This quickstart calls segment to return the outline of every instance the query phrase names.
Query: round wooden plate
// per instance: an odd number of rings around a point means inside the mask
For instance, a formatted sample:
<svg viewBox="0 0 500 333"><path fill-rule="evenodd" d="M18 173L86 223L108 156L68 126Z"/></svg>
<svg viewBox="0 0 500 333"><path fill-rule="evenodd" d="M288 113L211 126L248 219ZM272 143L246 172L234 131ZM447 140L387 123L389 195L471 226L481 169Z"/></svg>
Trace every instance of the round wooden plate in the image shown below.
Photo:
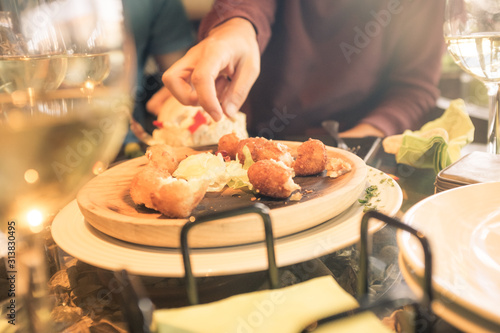
<svg viewBox="0 0 500 333"><path fill-rule="evenodd" d="M299 232L322 223L341 213L356 201L366 187L367 167L363 160L351 153L336 148L326 147L329 157L340 157L350 162L352 166L352 171L338 178L333 179L323 174L316 176L293 178L301 187L302 199L298 201L272 199L249 192L227 188L220 192L209 192L191 214L195 217L205 215L211 212L227 210L249 205L259 201L271 209L270 214L273 224L274 236L277 238ZM180 243L180 230L188 219L170 219L157 212L135 204L129 194L130 183L135 174L148 163L146 157L139 157L111 168L93 179L80 190L77 196L77 203L86 221L103 233L121 240L143 245L178 248ZM221 247L259 242L264 238L263 226L258 215L249 214L209 222L194 228L190 234L190 246L196 248ZM299 142L283 142L293 149L298 148Z"/></svg>

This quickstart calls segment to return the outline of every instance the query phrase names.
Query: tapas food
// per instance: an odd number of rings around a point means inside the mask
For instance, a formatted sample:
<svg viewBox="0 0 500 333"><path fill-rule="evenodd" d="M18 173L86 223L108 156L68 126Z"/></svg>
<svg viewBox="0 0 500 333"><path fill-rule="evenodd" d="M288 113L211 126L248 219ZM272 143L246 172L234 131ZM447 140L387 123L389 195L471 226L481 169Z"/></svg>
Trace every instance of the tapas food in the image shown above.
<svg viewBox="0 0 500 333"><path fill-rule="evenodd" d="M131 197L131 181L145 168L151 165L151 156L142 156L118 164L95 177L80 190L77 196L77 203L87 223L98 231L117 239L134 244L175 248L179 246L180 229L188 222L199 217L247 206L255 202L259 202L269 207L276 238L293 234L318 225L342 213L361 198L367 186L368 167L359 157L347 151L326 146L328 159L335 158L348 162L352 167L351 171L337 178L330 178L325 171L316 175L306 176L296 176L291 179L302 188L294 191L288 198L273 198L258 192L250 182L248 176L248 168L254 163L250 158L243 163L236 159L230 161L222 152L218 152L217 145L202 151L186 147L162 147L174 157L179 164L170 177L188 182L197 178L205 178L210 181L203 198L190 214L185 213L177 215L188 215L183 218L172 218L155 209L148 208L143 204L136 204ZM190 245L195 248L229 246L261 242L264 232L260 217L256 214L245 214L240 216L219 219L195 228L191 236ZM292 157L296 160L298 156L297 148L304 142L277 141L289 147ZM158 191L158 197L163 199L166 194ZM243 149L245 155L249 155L248 149ZM146 191L147 195L151 198L151 193Z"/></svg>
<svg viewBox="0 0 500 333"><path fill-rule="evenodd" d="M169 153L169 146L164 145L149 147L146 153L149 163L135 175L131 182L130 195L134 203L157 211L171 218L179 218L188 217L207 192L221 191L225 186L253 191L258 194L277 199L287 199L295 192L300 191L301 187L292 180L297 176L311 176L320 174L326 171L326 176L335 178L351 171L350 162L339 157L327 158L326 146L319 140L310 139L297 147L295 154L286 144L259 137L240 139L234 132L220 137L218 144L218 149L215 153L203 152L189 156L179 162L173 154Z"/></svg>
<svg viewBox="0 0 500 333"><path fill-rule="evenodd" d="M139 171L132 180L130 190L130 195L135 204L139 205L143 205L148 208L156 210L168 217L176 218L189 216L191 212L203 198L208 187L208 181L202 178L189 180L174 178L171 174L176 170L178 163L175 157L168 151L168 147L164 146L155 146L148 148L145 154L149 161L147 165Z"/></svg>

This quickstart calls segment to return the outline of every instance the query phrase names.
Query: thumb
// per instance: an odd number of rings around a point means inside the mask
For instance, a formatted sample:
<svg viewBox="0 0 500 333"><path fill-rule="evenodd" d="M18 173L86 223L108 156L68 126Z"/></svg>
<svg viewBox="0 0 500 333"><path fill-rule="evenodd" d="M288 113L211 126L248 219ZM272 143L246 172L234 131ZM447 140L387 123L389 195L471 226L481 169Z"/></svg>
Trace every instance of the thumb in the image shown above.
<svg viewBox="0 0 500 333"><path fill-rule="evenodd" d="M257 57L257 61L249 61L237 71L231 80L231 84L227 88L221 101L221 105L224 113L230 118L234 118L246 99L259 73L259 60Z"/></svg>

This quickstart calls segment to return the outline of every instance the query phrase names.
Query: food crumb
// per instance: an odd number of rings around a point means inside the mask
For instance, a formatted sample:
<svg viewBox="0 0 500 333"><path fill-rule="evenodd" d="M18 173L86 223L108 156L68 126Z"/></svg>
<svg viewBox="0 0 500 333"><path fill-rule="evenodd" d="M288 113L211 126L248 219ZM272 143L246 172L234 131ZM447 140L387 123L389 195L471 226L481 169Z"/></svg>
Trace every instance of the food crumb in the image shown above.
<svg viewBox="0 0 500 333"><path fill-rule="evenodd" d="M302 194L301 192L295 192L295 193L291 195L290 200L291 201L299 201L301 200L303 195Z"/></svg>
<svg viewBox="0 0 500 333"><path fill-rule="evenodd" d="M249 200L254 201L258 198L254 197L253 197Z"/></svg>
<svg viewBox="0 0 500 333"><path fill-rule="evenodd" d="M197 219L193 216L190 216L189 219L190 222L193 222Z"/></svg>
<svg viewBox="0 0 500 333"><path fill-rule="evenodd" d="M335 158L333 157L328 160L326 168L327 174L326 172L327 176L328 176L332 178L336 178L341 176L351 171L352 170L352 166L346 161L340 158Z"/></svg>

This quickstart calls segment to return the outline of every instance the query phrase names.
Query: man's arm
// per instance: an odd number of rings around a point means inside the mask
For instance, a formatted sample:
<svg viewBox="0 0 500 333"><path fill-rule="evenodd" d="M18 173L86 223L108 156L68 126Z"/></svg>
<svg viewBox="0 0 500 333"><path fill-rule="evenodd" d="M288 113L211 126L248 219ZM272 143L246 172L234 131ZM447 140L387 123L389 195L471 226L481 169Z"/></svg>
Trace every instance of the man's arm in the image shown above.
<svg viewBox="0 0 500 333"><path fill-rule="evenodd" d="M213 28L232 18L238 17L243 18L252 23L256 31L260 52L262 53L267 45L271 36L271 29L274 22L277 8L277 0L216 0L211 10L202 21L200 27L198 35L200 40L205 39Z"/></svg>
<svg viewBox="0 0 500 333"><path fill-rule="evenodd" d="M394 17L394 23L398 24L398 29L393 29L393 34L387 37L397 43L391 63L392 68L389 74L389 85L381 104L360 122L371 125L380 130L386 135L401 133L406 129L417 129L423 116L434 107L439 93L437 86L439 82L442 56L445 49L442 29L444 18L444 0L422 0L413 2L407 1L401 2L403 12Z"/></svg>

